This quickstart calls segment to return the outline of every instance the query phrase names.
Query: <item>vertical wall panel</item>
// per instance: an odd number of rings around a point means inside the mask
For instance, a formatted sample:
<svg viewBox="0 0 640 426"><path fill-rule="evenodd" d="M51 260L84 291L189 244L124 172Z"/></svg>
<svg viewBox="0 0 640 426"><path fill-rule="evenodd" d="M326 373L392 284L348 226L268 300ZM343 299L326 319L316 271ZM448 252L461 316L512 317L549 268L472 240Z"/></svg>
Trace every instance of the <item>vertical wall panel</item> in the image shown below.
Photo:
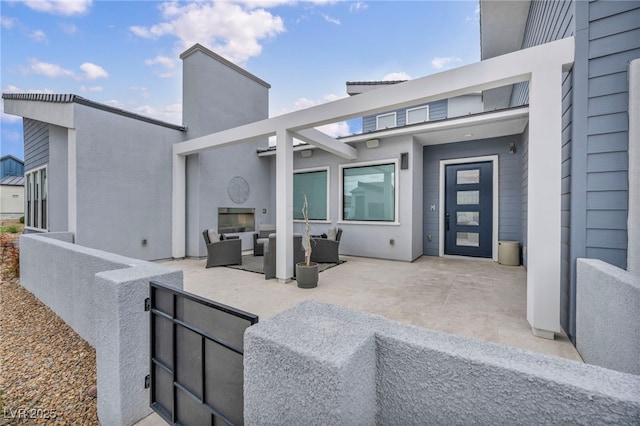
<svg viewBox="0 0 640 426"><path fill-rule="evenodd" d="M46 123L26 118L23 119L25 151L25 170L27 171L47 164L49 160L49 125Z"/></svg>

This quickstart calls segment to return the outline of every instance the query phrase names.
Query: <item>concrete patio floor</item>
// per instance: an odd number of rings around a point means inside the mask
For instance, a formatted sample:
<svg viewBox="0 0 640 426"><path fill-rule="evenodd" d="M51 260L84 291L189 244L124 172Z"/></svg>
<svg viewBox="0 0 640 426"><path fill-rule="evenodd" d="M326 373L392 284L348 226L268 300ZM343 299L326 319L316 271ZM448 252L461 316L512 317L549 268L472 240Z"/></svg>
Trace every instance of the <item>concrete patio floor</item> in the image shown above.
<svg viewBox="0 0 640 426"><path fill-rule="evenodd" d="M265 281L264 275L223 267L205 269L205 260L188 259L161 263L184 271L184 290L212 300L244 310L258 315L262 321L305 300L314 300L333 304L357 311L380 315L396 321L476 339L558 356L582 362L581 357L565 335L556 335L555 341L534 337L526 318L526 273L523 267L504 266L491 261L463 258L441 258L423 256L413 263L344 256L345 263L320 273L318 287L314 289L299 289L294 281L284 284L274 279Z"/></svg>

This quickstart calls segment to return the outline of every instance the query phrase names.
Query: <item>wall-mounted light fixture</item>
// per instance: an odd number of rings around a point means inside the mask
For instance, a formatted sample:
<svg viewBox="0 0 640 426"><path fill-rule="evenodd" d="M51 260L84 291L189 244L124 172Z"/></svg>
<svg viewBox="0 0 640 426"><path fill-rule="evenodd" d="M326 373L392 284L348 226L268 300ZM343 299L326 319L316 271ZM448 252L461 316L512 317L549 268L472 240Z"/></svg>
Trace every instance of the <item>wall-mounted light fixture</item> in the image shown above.
<svg viewBox="0 0 640 426"><path fill-rule="evenodd" d="M400 167L402 170L406 170L409 169L409 153L405 152L400 154Z"/></svg>
<svg viewBox="0 0 640 426"><path fill-rule="evenodd" d="M308 150L304 150L300 151L301 156L305 158L308 158L312 156L313 152L312 150L306 149Z"/></svg>
<svg viewBox="0 0 640 426"><path fill-rule="evenodd" d="M515 142L511 141L509 147L509 154L515 154L516 152L516 147Z"/></svg>
<svg viewBox="0 0 640 426"><path fill-rule="evenodd" d="M379 147L380 142L379 139L370 139L372 140L367 140L366 143L367 148L372 149L370 148L375 148Z"/></svg>

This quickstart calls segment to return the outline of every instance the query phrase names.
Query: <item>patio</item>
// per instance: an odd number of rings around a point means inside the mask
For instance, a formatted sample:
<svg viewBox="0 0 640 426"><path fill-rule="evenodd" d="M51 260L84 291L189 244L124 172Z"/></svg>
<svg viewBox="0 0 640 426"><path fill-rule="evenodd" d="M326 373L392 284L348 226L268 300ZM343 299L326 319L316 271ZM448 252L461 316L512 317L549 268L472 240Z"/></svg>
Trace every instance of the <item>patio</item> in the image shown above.
<svg viewBox="0 0 640 426"><path fill-rule="evenodd" d="M161 263L184 271L184 290L258 315L262 321L305 300L314 300L333 304L357 311L372 313L417 326L580 361L580 356L567 337L557 335L554 341L535 337L526 319L526 270L522 267L505 266L490 261L465 258L444 258L424 256L411 263L357 257L341 256L346 262L321 273L318 287L314 289L299 289L294 282L283 284L275 280L265 280L263 275L224 267L204 269L205 260L188 259Z"/></svg>

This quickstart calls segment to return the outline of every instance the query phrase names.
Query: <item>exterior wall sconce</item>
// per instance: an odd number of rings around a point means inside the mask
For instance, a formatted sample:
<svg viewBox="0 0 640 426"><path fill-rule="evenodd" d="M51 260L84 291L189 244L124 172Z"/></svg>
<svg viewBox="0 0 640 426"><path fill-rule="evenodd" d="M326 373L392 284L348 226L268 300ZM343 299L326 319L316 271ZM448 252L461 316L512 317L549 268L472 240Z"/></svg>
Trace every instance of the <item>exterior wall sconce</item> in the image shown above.
<svg viewBox="0 0 640 426"><path fill-rule="evenodd" d="M516 147L515 142L510 142L509 149L509 154L515 154L516 152Z"/></svg>
<svg viewBox="0 0 640 426"><path fill-rule="evenodd" d="M304 150L300 151L301 157L308 158L312 156L313 155L313 151L308 149L306 150Z"/></svg>
<svg viewBox="0 0 640 426"><path fill-rule="evenodd" d="M372 139L367 141L366 142L366 147L370 149L379 147L380 142L379 139Z"/></svg>
<svg viewBox="0 0 640 426"><path fill-rule="evenodd" d="M409 153L405 152L400 154L400 166L401 170L405 170L409 169Z"/></svg>

